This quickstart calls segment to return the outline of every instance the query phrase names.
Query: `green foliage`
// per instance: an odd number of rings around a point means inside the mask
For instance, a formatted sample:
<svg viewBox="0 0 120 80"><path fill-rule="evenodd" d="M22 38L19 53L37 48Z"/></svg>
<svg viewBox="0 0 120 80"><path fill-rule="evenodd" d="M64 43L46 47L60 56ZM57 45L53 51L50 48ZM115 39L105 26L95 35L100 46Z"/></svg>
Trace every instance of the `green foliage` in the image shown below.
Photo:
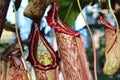
<svg viewBox="0 0 120 80"><path fill-rule="evenodd" d="M58 11L60 18L61 18L70 26L72 26L74 23L80 11L78 7L77 0L60 0L59 7L59 13ZM92 5L98 2L97 0L81 0L80 2L83 9L86 5L92 4Z"/></svg>
<svg viewBox="0 0 120 80"><path fill-rule="evenodd" d="M0 62L2 59L4 54L8 49L10 46L8 43L0 43Z"/></svg>
<svg viewBox="0 0 120 80"><path fill-rule="evenodd" d="M76 18L79 13L79 9L77 5L76 0L61 0L59 4L59 8L58 11L59 9L59 14L60 18L61 18L70 26L72 26Z"/></svg>

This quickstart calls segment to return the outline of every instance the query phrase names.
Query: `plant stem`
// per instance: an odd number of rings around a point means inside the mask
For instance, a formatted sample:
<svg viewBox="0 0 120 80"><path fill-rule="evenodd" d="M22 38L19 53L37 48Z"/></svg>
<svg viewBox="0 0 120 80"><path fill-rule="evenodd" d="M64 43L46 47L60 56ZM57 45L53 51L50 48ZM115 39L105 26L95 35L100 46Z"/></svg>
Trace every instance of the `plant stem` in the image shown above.
<svg viewBox="0 0 120 80"><path fill-rule="evenodd" d="M97 80L97 75L96 62L96 51L94 41L92 33L88 24L86 20L82 11L81 4L80 6L80 2L81 1L77 0L78 5L82 16L86 25L89 32L90 36L92 40L93 49L94 55L94 74L95 80Z"/></svg>
<svg viewBox="0 0 120 80"><path fill-rule="evenodd" d="M108 0L108 5L110 9L110 11L112 14L114 18L116 23L117 31L119 31L119 25L116 17L111 7L111 0Z"/></svg>
<svg viewBox="0 0 120 80"><path fill-rule="evenodd" d="M14 5L15 17L15 26L16 34L18 41L20 49L20 50L22 54L23 60L24 58L25 66L27 67L29 78L30 76L30 80L32 80L32 78L29 68L28 70L28 65L27 64L24 56L24 52L22 47L22 43L21 43L18 31L18 30L17 26L18 28L17 23L17 19L16 10L14 2L14 0L12 0Z"/></svg>

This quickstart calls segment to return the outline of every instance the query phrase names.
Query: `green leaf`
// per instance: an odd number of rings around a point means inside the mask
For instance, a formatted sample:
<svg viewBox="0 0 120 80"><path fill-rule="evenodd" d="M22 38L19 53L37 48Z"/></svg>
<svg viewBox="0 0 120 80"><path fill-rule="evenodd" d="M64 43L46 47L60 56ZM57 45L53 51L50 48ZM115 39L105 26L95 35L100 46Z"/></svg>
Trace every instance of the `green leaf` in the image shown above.
<svg viewBox="0 0 120 80"><path fill-rule="evenodd" d="M61 19L65 21L65 23L69 25L70 26L72 26L74 23L80 11L78 7L77 0L60 0L59 5L59 10L58 8L59 11L58 12ZM93 4L94 4L98 1L96 0L80 0L81 2L82 9L83 8L87 5L91 3ZM93 2L94 2L95 3L93 3Z"/></svg>
<svg viewBox="0 0 120 80"><path fill-rule="evenodd" d="M61 0L59 4L59 14L60 18L61 18L70 26L72 26L73 25L75 20L79 13L79 9L77 4L76 1L77 0Z"/></svg>

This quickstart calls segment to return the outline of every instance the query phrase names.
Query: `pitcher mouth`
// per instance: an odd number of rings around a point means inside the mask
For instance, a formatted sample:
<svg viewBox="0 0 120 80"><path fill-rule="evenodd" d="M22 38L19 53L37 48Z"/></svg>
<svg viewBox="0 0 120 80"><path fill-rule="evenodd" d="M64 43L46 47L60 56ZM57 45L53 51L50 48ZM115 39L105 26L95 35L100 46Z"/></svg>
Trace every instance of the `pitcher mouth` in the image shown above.
<svg viewBox="0 0 120 80"><path fill-rule="evenodd" d="M46 70L44 71L56 68L58 63L57 58L55 54L56 54L53 49L50 45L42 35L39 30L39 27L37 23L34 23L31 30L31 34L29 40L29 46L28 44L29 48L29 54L27 60L31 62L34 67L39 69L42 70ZM47 51L47 54L48 52L50 56L46 55L47 56L47 60L45 57L45 54L42 52L43 53L43 57L42 54L39 52L40 50L43 51L43 50ZM50 61L48 63L48 59L49 57ZM41 48L40 48L37 46L41 46ZM37 49L38 47L39 51L37 51ZM40 53L38 56L37 53ZM40 42L40 43L37 42L41 41ZM46 60L47 62L44 61ZM44 46L44 50L43 48Z"/></svg>

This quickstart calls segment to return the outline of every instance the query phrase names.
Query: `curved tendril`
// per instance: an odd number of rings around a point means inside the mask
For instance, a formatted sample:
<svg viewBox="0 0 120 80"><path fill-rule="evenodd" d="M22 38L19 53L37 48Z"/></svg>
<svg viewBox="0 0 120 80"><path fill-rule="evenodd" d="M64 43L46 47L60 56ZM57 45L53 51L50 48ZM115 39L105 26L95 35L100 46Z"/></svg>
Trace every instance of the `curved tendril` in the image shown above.
<svg viewBox="0 0 120 80"><path fill-rule="evenodd" d="M112 40L115 41L116 37L118 42L117 50L119 51L120 47L119 43L120 44L119 40L120 42L120 38L119 33L118 35L120 28L119 30L119 25L116 17L111 7L111 0L108 0L108 5L113 16L115 20L116 24L116 26L117 30L115 34L115 38ZM112 45L112 44L111 43L111 45Z"/></svg>
<svg viewBox="0 0 120 80"><path fill-rule="evenodd" d="M114 17L116 23L117 31L119 31L119 25L116 17L111 7L111 0L108 0L108 5L110 9L110 13L111 12L113 17Z"/></svg>
<svg viewBox="0 0 120 80"><path fill-rule="evenodd" d="M23 59L24 59L25 64L27 68L30 79L31 80L32 80L31 74L28 68L28 66L26 62L25 61L26 61L24 56L24 52L21 44L22 44L20 40L20 39L19 35L18 30L17 26L18 27L17 25L17 21L16 8L14 2L14 0L12 0L12 1L14 5L15 17L15 28L16 34L20 48L20 50L22 54Z"/></svg>
<svg viewBox="0 0 120 80"><path fill-rule="evenodd" d="M94 41L92 33L88 24L86 20L82 11L81 4L80 6L80 2L81 1L77 0L78 5L83 18L89 32L90 36L92 40L93 49L94 53L94 74L95 80L97 80L97 75L96 62L96 51Z"/></svg>

